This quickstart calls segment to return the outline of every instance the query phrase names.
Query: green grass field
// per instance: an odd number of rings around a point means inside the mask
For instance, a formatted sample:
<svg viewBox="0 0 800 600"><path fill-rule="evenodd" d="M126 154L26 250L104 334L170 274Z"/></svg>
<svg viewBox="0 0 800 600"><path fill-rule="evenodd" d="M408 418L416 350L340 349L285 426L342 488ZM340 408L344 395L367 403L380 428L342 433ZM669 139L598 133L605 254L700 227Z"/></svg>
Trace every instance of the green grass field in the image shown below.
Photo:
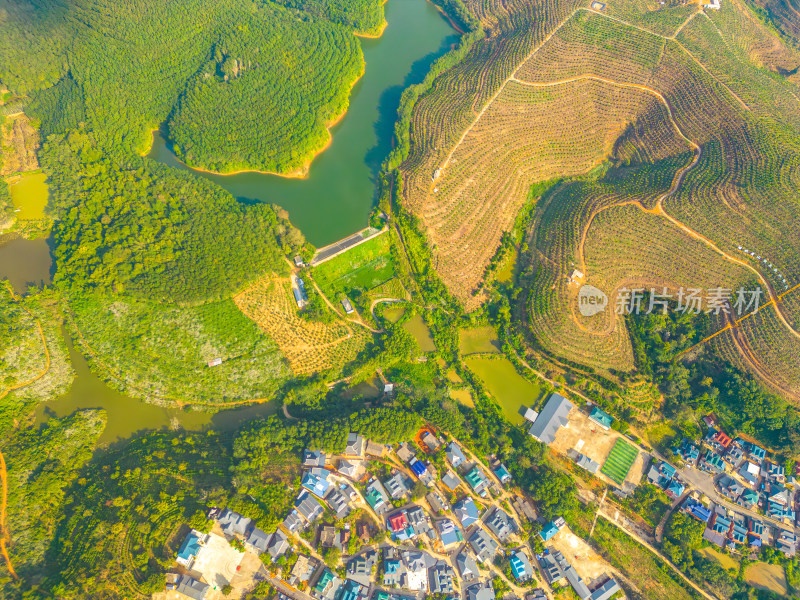
<svg viewBox="0 0 800 600"><path fill-rule="evenodd" d="M638 450L633 446L621 438L616 441L609 456L601 469L602 473L620 485L622 484L631 468L638 454Z"/></svg>
<svg viewBox="0 0 800 600"><path fill-rule="evenodd" d="M340 294L351 295L361 295L393 278L395 274L394 263L390 253L391 239L388 235L380 235L355 247L314 268L313 276L325 294L332 298Z"/></svg>

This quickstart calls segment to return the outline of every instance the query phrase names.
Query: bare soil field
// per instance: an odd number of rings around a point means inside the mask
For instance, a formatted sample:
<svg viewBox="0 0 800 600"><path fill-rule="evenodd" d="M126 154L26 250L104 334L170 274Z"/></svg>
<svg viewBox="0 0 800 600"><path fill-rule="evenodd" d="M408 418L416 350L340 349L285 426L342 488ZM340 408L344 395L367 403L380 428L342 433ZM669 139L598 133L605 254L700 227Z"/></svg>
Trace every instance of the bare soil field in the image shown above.
<svg viewBox="0 0 800 600"><path fill-rule="evenodd" d="M292 293L289 279L270 276L260 280L233 299L242 312L275 340L295 375L302 375L341 366L354 359L370 338L363 328L338 320L328 324L309 321L300 317Z"/></svg>
<svg viewBox="0 0 800 600"><path fill-rule="evenodd" d="M590 546L582 539L573 533L565 525L557 535L547 543L552 549L560 551L583 579L586 584L591 586L593 581L602 578L606 575L617 575L618 571L613 567Z"/></svg>
<svg viewBox="0 0 800 600"><path fill-rule="evenodd" d="M784 569L779 565L773 565L761 562L747 566L745 570L745 579L748 584L757 588L766 589L781 595L786 595L788 592Z"/></svg>

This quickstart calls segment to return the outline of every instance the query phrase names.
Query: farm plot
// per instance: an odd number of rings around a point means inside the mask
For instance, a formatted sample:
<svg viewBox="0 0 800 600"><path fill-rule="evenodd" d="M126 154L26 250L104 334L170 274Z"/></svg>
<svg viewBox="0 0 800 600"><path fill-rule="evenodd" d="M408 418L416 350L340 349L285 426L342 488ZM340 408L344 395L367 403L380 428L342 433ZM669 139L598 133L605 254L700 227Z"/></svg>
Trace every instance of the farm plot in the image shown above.
<svg viewBox="0 0 800 600"><path fill-rule="evenodd" d="M656 0L611 0L606 3L606 7L602 12L607 15L627 22L638 27L662 36L672 36L697 8L695 4L680 4L674 5L662 4Z"/></svg>
<svg viewBox="0 0 800 600"><path fill-rule="evenodd" d="M760 310L753 316L743 321L735 330L721 334L714 341L726 357L750 371L778 391L800 403L800 339L791 334L780 320L773 306Z"/></svg>
<svg viewBox="0 0 800 600"><path fill-rule="evenodd" d="M676 119L685 134L702 146L703 152L699 163L686 177L677 193L665 201L665 210L688 226L712 240L722 249L731 254L739 253L738 246L743 246L768 259L785 277L800 272L800 256L796 245L782 243L781 239L800 239L800 207L794 199L800 180L800 134L786 123L778 127L772 118L761 118L741 106L738 101L679 48L668 44L654 80L654 86L666 91ZM774 272L760 264L758 269L775 283L779 280Z"/></svg>
<svg viewBox="0 0 800 600"><path fill-rule="evenodd" d="M349 295L355 293L359 295L392 279L395 274L393 260L391 256L391 237L383 233L366 242L354 247L339 255L313 268L313 276L325 294L332 299L342 294Z"/></svg>
<svg viewBox="0 0 800 600"><path fill-rule="evenodd" d="M660 143L654 141L650 146L676 152L686 151L685 144L666 123L665 114L654 97L642 90L622 88L593 80L582 80L544 88L533 87L513 82L508 85L455 151L449 165L426 198L421 213L434 253L435 266L445 284L470 309L481 302L473 293L504 232L510 229L532 183L587 172L612 154L617 141L642 113L652 116L652 120L663 124L650 130Z"/></svg>
<svg viewBox="0 0 800 600"><path fill-rule="evenodd" d="M338 368L354 359L369 341L369 335L360 327L353 327L342 321L336 321L330 324L307 321L299 316L292 294L290 280L273 276L257 282L234 299L239 309L274 340L288 361L294 375L303 375Z"/></svg>
<svg viewBox="0 0 800 600"><path fill-rule="evenodd" d="M608 458L601 468L601 472L620 485L624 482L631 468L639 453L636 448L621 438L619 438L615 443Z"/></svg>
<svg viewBox="0 0 800 600"><path fill-rule="evenodd" d="M516 75L520 79L533 82L546 82L590 74L625 83L646 84L657 66L665 39L587 11L581 11L564 24L531 58L522 65Z"/></svg>
<svg viewBox="0 0 800 600"><path fill-rule="evenodd" d="M479 42L475 43L462 61L434 80L430 90L417 100L410 119L408 155L400 158L405 179L404 200L407 207L418 215L430 192L431 176L442 163L480 111L517 67L562 21L566 20L579 4L576 0L545 0L533 3L526 0L468 0L469 7L480 20L487 35Z"/></svg>

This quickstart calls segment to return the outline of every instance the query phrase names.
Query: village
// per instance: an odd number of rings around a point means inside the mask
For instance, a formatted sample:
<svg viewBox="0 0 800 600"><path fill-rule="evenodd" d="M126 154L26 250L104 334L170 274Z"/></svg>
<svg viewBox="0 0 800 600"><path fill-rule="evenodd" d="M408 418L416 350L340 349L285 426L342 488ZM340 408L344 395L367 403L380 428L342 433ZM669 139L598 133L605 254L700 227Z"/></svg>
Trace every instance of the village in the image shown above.
<svg viewBox="0 0 800 600"><path fill-rule="evenodd" d="M625 597L612 568L593 554L588 544L573 534L563 519L541 520L533 503L515 485L510 471L495 457L478 458L457 440L426 425L413 439L396 445L377 444L352 431L343 452L334 455L309 447L302 455L303 476L292 508L272 534L257 528L249 517L226 509L211 509L209 532L189 531L180 547L173 572L169 575L165 600L241 597L259 582L266 582L285 600L408 600L429 597L471 600L545 600L567 586L582 600L602 600ZM746 556L769 544L790 558L797 550L794 477L785 477L784 468L766 459L766 450L741 438L730 439L707 417L708 434L700 441L681 440L669 461L654 450L647 450L612 428L613 418L597 406L577 407L563 396L554 392L539 412L526 408L528 434L608 485L608 491L623 501L640 485L651 485L665 493L672 503L653 534L630 527L628 533L656 546L669 515L678 510L705 524L703 539L725 551ZM598 513L603 509L606 493L599 501Z"/></svg>
<svg viewBox="0 0 800 600"><path fill-rule="evenodd" d="M283 597L304 600L407 600L426 597L492 600L497 597L537 600L553 599L553 590L570 586L581 600L606 600L624 595L616 580L609 573L579 572L557 543L559 531L574 538L563 519L541 523L531 501L516 489L508 468L492 456L484 461L470 453L459 441L424 427L413 440L394 446L377 444L351 432L344 452L333 456L316 449L304 450L302 483L291 511L272 534L257 528L248 517L226 509L212 509L207 516L213 527L206 533L194 529L187 534L178 551L175 567L168 577L165 599L213 600L240 596L259 582L268 582ZM528 542L535 524L545 549L537 555Z"/></svg>

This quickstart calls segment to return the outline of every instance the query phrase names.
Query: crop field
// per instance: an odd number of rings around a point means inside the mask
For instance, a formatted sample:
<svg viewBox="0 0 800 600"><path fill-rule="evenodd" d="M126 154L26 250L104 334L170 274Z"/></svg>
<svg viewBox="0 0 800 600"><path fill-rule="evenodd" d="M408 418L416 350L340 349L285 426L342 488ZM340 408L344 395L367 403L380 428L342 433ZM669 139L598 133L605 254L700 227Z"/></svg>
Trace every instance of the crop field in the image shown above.
<svg viewBox="0 0 800 600"><path fill-rule="evenodd" d="M352 326L340 320L329 324L307 321L299 316L288 279L267 276L237 296L234 300L239 309L273 339L288 362L294 375L303 375L338 368L351 361L366 345L370 337L363 328Z"/></svg>
<svg viewBox="0 0 800 600"><path fill-rule="evenodd" d="M613 0L606 3L606 7L602 12L612 17L622 20L635 26L661 36L672 36L685 21L697 10L696 5L689 3L681 3L670 1L662 5L656 0L631 0L625 1Z"/></svg>
<svg viewBox="0 0 800 600"><path fill-rule="evenodd" d="M563 25L551 39L527 61L522 64L516 76L526 81L545 82L566 79L581 75L590 74L624 83L646 84L658 65L665 43L664 39L630 26L625 25L589 11L581 11Z"/></svg>
<svg viewBox="0 0 800 600"><path fill-rule="evenodd" d="M332 300L341 294L349 295L356 292L360 295L389 281L395 276L394 264L391 255L391 239L389 235L383 234L375 237L313 268L313 275L315 280L326 295Z"/></svg>
<svg viewBox="0 0 800 600"><path fill-rule="evenodd" d="M663 109L651 95L641 90L623 88L592 80L583 80L545 88L513 82L508 85L456 150L448 167L434 185L422 209L422 217L428 228L428 236L435 248L435 262L438 272L449 289L471 309L480 301L472 295L504 232L512 227L517 213L524 203L531 184L561 175L578 175L598 166L613 151L618 139L631 128L636 131L636 116L643 112L659 125L642 131L652 147L679 152L686 149L685 144L668 125Z"/></svg>
<svg viewBox="0 0 800 600"><path fill-rule="evenodd" d="M762 562L750 564L745 568L744 576L746 583L760 589L765 589L779 595L784 596L788 593L788 588L784 568L780 565L774 565Z"/></svg>
<svg viewBox="0 0 800 600"><path fill-rule="evenodd" d="M580 2L549 0L533 3L524 0L492 1L472 0L467 4L480 19L488 35L471 48L464 60L435 80L430 91L418 100L411 117L412 145L402 168L407 179L405 183L404 203L417 214L429 194L432 174L443 162L464 131L474 120L479 110L495 94L517 66L563 21L576 9Z"/></svg>
<svg viewBox="0 0 800 600"><path fill-rule="evenodd" d="M714 343L728 359L751 371L769 386L800 403L800 339L791 334L776 314L774 307L760 309L755 315L743 321L734 331L727 331L714 338Z"/></svg>
<svg viewBox="0 0 800 600"><path fill-rule="evenodd" d="M78 330L81 351L89 354L91 367L123 392L135 397L161 399L186 403L197 402L226 402L269 397L290 374L282 355L275 342L244 317L231 300L185 308L132 299L110 299L95 294L83 297L75 296L69 299L71 315ZM217 357L223 360L219 366L209 367L208 362Z"/></svg>
<svg viewBox="0 0 800 600"><path fill-rule="evenodd" d="M637 449L621 438L615 442L610 454L601 468L601 472L621 486L639 453Z"/></svg>

